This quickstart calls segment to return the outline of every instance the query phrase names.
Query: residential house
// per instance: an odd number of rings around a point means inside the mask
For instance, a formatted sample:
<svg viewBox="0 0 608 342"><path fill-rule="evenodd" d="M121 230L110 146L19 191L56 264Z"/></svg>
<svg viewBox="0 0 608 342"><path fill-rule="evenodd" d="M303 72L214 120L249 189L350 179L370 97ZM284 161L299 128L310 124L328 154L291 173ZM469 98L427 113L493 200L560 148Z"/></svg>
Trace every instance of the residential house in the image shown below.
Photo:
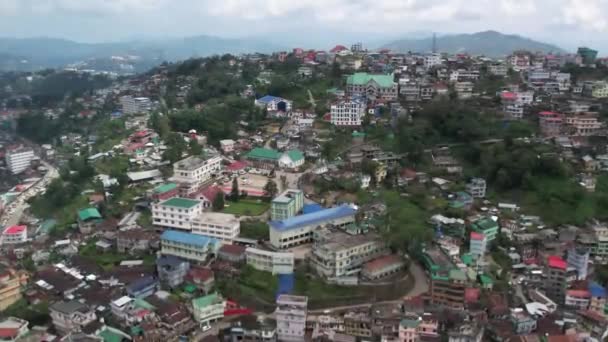
<svg viewBox="0 0 608 342"><path fill-rule="evenodd" d="M166 230L161 236L161 255L173 255L197 263L202 263L211 255L215 255L221 244L221 243L217 240L200 235L171 230Z"/></svg>
<svg viewBox="0 0 608 342"><path fill-rule="evenodd" d="M303 341L305 333L306 325L307 310L308 298L304 296L283 295L278 296L276 301L277 307L275 311L275 316L277 327L277 336L279 341L291 342Z"/></svg>
<svg viewBox="0 0 608 342"><path fill-rule="evenodd" d="M209 268L199 267L191 267L186 277L187 281L192 284L196 286L204 291L204 293L208 293L212 289L214 285L214 280L215 280L213 271Z"/></svg>
<svg viewBox="0 0 608 342"><path fill-rule="evenodd" d="M376 280L392 276L402 271L406 265L403 259L397 255L393 254L380 257L364 264L361 271L361 276L365 279L372 280Z"/></svg>
<svg viewBox="0 0 608 342"><path fill-rule="evenodd" d="M144 298L153 294L159 289L159 285L158 280L151 276L144 276L130 283L126 287L126 291L128 295L134 298Z"/></svg>
<svg viewBox="0 0 608 342"><path fill-rule="evenodd" d="M544 111L539 113L539 123L541 134L545 137L556 137L560 135L562 131L562 127L564 123L563 115L561 114L549 111Z"/></svg>
<svg viewBox="0 0 608 342"><path fill-rule="evenodd" d="M486 238L484 234L473 231L470 235L470 243L469 252L472 257L476 260L483 258L487 250L487 243Z"/></svg>
<svg viewBox="0 0 608 342"><path fill-rule="evenodd" d="M3 245L8 245L21 244L27 242L27 226L23 225L13 225L15 226L10 226L4 229L0 238L0 243Z"/></svg>
<svg viewBox="0 0 608 342"><path fill-rule="evenodd" d="M238 320L228 331L224 330L225 336L228 336L227 342L251 341L268 342L277 342L276 321L268 317L253 315L240 316Z"/></svg>
<svg viewBox="0 0 608 342"><path fill-rule="evenodd" d="M226 302L219 294L215 293L209 295L197 298L192 300L192 308L194 317L196 321L201 327L208 326L217 321L223 319Z"/></svg>
<svg viewBox="0 0 608 342"><path fill-rule="evenodd" d="M157 271L159 279L163 287L173 289L179 287L183 282L190 269L190 264L188 261L172 256L162 256L156 260Z"/></svg>
<svg viewBox="0 0 608 342"><path fill-rule="evenodd" d="M96 208L86 208L78 212L78 223L79 231L83 234L91 234L95 229L102 221L102 216Z"/></svg>
<svg viewBox="0 0 608 342"><path fill-rule="evenodd" d="M355 96L364 97L372 100L379 99L391 101L397 100L398 94L398 86L394 79L394 75L376 75L365 73L356 73L347 77L347 93L351 96Z"/></svg>
<svg viewBox="0 0 608 342"><path fill-rule="evenodd" d="M577 289L566 290L565 296L564 303L566 307L575 310L588 310L590 302L591 294L588 290L584 289L581 290Z"/></svg>
<svg viewBox="0 0 608 342"><path fill-rule="evenodd" d="M217 255L218 259L227 261L231 263L241 263L245 261L246 257L246 247L240 245L230 244L223 244L219 249Z"/></svg>
<svg viewBox="0 0 608 342"><path fill-rule="evenodd" d="M528 334L536 330L537 324L536 319L528 314L526 311L520 308L512 309L510 319L512 323L514 328L514 332L519 335L523 335Z"/></svg>
<svg viewBox="0 0 608 342"><path fill-rule="evenodd" d="M234 151L235 147L235 141L231 139L223 139L225 140L220 140L220 146L221 150L225 153L230 153Z"/></svg>
<svg viewBox="0 0 608 342"><path fill-rule="evenodd" d="M27 341L25 338L29 331L28 327L29 323L27 320L22 319L15 317L7 317L0 322L0 341L4 342L21 341Z"/></svg>
<svg viewBox="0 0 608 342"><path fill-rule="evenodd" d="M471 230L480 233L484 234L488 243L490 243L495 240L498 234L499 229L499 225L497 221L494 221L492 218L486 217L474 221L471 225Z"/></svg>
<svg viewBox="0 0 608 342"><path fill-rule="evenodd" d="M49 306L50 316L54 326L57 331L62 334L68 334L72 332L80 332L82 328L95 321L97 317L93 309L78 301L74 300L68 302L64 301L56 302Z"/></svg>
<svg viewBox="0 0 608 342"><path fill-rule="evenodd" d="M472 178L466 185L466 191L470 194L475 198L485 198L486 190L486 183L485 179L481 178Z"/></svg>
<svg viewBox="0 0 608 342"><path fill-rule="evenodd" d="M134 229L117 231L116 240L117 251L120 253L126 253L137 254L147 252L152 248L158 245L159 236L155 232L138 228Z"/></svg>

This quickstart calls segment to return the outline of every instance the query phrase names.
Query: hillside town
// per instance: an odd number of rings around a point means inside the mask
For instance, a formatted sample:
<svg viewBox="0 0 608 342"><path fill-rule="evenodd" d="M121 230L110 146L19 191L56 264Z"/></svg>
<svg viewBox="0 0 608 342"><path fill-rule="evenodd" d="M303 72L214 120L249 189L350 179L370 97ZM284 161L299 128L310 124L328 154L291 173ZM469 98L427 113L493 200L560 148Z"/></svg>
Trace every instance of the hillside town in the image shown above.
<svg viewBox="0 0 608 342"><path fill-rule="evenodd" d="M598 58L598 51L583 46L574 54L546 54L519 50L501 59L439 53L393 53L389 50L369 51L359 43L320 51L297 48L272 54L223 55L162 64L143 74L102 80L83 71L68 70L2 75L0 105L0 252L0 341L380 341L384 342L459 341L604 341L608 333L608 58ZM51 82L55 78L79 83L58 96L29 93L22 83Z"/></svg>

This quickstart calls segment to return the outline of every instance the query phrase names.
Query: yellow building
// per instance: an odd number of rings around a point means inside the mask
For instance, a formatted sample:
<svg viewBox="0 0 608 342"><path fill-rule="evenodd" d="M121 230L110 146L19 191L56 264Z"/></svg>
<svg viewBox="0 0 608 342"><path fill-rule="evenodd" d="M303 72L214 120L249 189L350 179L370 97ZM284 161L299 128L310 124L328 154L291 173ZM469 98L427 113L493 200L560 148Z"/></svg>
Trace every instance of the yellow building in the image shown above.
<svg viewBox="0 0 608 342"><path fill-rule="evenodd" d="M602 81L595 83L592 89L592 97L597 98L608 98L608 83L603 81Z"/></svg>
<svg viewBox="0 0 608 342"><path fill-rule="evenodd" d="M8 307L16 302L22 298L22 289L27 283L28 277L26 273L18 272L14 270L10 269L6 269L0 276L0 311L4 310Z"/></svg>

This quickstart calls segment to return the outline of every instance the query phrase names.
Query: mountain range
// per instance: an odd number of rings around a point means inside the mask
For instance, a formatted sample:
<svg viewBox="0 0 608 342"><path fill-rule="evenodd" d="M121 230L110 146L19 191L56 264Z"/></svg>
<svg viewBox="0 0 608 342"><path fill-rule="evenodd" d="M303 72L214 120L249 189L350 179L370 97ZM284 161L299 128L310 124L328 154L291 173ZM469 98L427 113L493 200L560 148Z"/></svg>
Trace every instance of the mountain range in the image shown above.
<svg viewBox="0 0 608 342"><path fill-rule="evenodd" d="M202 35L193 37L149 40L135 40L127 42L95 43L81 43L63 39L49 38L0 38L0 70L34 70L64 66L77 63L86 68L94 69L100 65L107 66L112 56L132 56L132 58L119 59L120 67L124 67L124 63L130 63L128 70L138 72L164 61L175 61L197 56L202 57L214 54L231 53L250 53L255 52L266 53L288 49L288 47L277 44L267 38L224 38ZM467 52L476 55L484 55L492 57L500 57L519 49L547 52L565 52L561 48L515 35L506 35L493 30L471 34L441 35L436 38L437 51L451 53ZM407 38L394 41L386 44L377 43L373 44L399 52L427 52L432 50L432 40L427 32L427 38L422 38L423 34L405 35Z"/></svg>
<svg viewBox="0 0 608 342"><path fill-rule="evenodd" d="M486 31L470 34L461 34L437 36L435 40L435 44L437 52L456 53L468 53L474 55L484 55L490 57L503 57L511 53L516 50L527 50L535 52L539 51L546 53L565 53L563 49L557 46L537 41L517 35L511 35L505 34L495 31ZM381 48L386 48L396 52L428 52L432 51L433 43L433 37L418 39L401 39L383 45Z"/></svg>

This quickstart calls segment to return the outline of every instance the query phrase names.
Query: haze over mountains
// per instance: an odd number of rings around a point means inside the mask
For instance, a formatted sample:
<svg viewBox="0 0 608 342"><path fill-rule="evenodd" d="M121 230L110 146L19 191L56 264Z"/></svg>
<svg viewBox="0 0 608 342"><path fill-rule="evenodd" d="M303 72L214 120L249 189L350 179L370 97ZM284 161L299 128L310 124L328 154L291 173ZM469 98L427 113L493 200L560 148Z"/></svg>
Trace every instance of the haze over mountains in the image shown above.
<svg viewBox="0 0 608 342"><path fill-rule="evenodd" d="M76 63L95 69L97 65L106 65L111 56L133 56L124 63L131 63L133 72L142 71L163 61L175 61L197 56L206 56L214 54L259 52L264 53L290 49L288 40L281 39L281 44L274 43L273 39L261 38L245 38L233 39L202 35L177 39L141 40L110 43L80 43L68 40L51 38L28 38L24 39L0 38L0 70L34 70L51 67L61 67ZM478 33L437 36L437 51L452 53L467 52L474 55L481 54L493 57L498 57L506 55L517 49L548 52L565 52L560 47L515 35L507 35L494 31L487 31ZM420 35L405 35L409 38L394 41L386 44L378 43L364 44L368 49L387 48L397 52L429 52L432 47L432 38L429 33L428 38L420 38ZM328 49L331 47L312 47L311 48Z"/></svg>

